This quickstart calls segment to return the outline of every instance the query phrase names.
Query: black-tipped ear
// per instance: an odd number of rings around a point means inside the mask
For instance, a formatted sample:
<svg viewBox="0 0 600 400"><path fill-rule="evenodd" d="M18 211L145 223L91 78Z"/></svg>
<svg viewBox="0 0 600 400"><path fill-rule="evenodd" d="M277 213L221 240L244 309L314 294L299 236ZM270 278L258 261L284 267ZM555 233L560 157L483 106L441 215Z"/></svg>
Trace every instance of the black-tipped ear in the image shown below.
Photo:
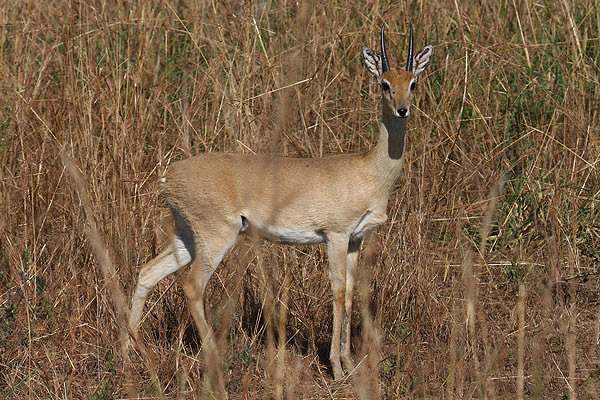
<svg viewBox="0 0 600 400"><path fill-rule="evenodd" d="M430 44L418 52L415 56L413 62L413 71L412 71L417 78L428 66L430 64L431 58L433 54L433 48Z"/></svg>
<svg viewBox="0 0 600 400"><path fill-rule="evenodd" d="M363 58L368 69L376 78L378 82L379 82L383 73L381 57L373 50L368 47L363 47L362 50Z"/></svg>

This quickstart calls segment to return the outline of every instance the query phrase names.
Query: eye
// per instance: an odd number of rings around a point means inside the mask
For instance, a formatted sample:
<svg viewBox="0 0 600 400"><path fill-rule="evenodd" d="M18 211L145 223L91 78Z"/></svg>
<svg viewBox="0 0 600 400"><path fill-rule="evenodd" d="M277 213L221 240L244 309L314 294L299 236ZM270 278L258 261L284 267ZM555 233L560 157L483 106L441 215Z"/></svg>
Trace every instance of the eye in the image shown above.
<svg viewBox="0 0 600 400"><path fill-rule="evenodd" d="M388 83L389 82L383 81L381 85L382 89L385 91L389 91L391 89Z"/></svg>
<svg viewBox="0 0 600 400"><path fill-rule="evenodd" d="M413 81L410 86L410 91L413 92L417 90L417 86L415 81Z"/></svg>

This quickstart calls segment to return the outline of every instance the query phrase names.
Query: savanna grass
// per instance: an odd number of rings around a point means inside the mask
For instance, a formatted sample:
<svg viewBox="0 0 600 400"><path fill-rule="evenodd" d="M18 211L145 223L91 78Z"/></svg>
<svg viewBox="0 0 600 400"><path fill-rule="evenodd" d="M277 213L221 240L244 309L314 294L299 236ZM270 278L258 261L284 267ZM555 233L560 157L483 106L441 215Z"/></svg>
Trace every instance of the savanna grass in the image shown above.
<svg viewBox="0 0 600 400"><path fill-rule="evenodd" d="M79 2L3 1L0 10L0 393L3 398L199 398L207 391L206 371L215 374L231 398L598 398L600 390L600 210L599 202L600 100L600 6L593 0L518 1L338 2L204 2L172 1ZM208 312L218 336L219 356L206 363L176 275L163 281L149 298L136 352L122 353L124 307L136 281L137 267L160 252L172 228L157 180L171 161L206 152L248 152L312 158L334 153L366 151L377 141L380 91L360 60L361 45L375 46L380 26L386 22L392 66L403 65L407 20L414 23L417 46L435 46L434 61L422 79L410 121L405 168L389 204L389 222L377 230L362 252L353 329L356 370L343 382L333 382L327 358L332 312L325 257L321 247L282 247L248 240L238 243L210 282L207 296Z"/></svg>

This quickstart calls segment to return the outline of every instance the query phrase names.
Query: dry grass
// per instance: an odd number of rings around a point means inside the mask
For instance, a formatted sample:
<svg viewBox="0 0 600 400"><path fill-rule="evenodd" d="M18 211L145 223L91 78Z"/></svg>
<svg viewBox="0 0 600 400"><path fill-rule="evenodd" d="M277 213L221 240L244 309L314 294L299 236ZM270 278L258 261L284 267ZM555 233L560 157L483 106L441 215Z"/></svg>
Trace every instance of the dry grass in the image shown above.
<svg viewBox="0 0 600 400"><path fill-rule="evenodd" d="M376 46L378 29L387 22L391 58L401 64L405 53L405 20L413 20L418 46L435 45L434 62L420 83L416 110L411 117L405 170L389 203L389 223L379 229L363 252L353 331L356 372L342 383L333 382L327 359L331 319L331 296L321 247L281 247L242 240L227 257L208 287L209 314L218 334L222 362L218 369L231 398L519 398L598 398L600 390L600 84L600 6L593 0L456 2L317 2L299 7L296 2L124 2L3 1L0 11L0 396L4 398L146 398L158 396L200 398L206 369L177 276L160 283L148 302L140 340L147 346L147 356L121 354L119 285L129 297L140 265L158 253L172 228L156 180L171 161L207 151L264 152L299 157L368 150L376 141L380 101L378 89L359 58L361 45ZM83 177L79 186L70 177L60 154L73 159Z"/></svg>

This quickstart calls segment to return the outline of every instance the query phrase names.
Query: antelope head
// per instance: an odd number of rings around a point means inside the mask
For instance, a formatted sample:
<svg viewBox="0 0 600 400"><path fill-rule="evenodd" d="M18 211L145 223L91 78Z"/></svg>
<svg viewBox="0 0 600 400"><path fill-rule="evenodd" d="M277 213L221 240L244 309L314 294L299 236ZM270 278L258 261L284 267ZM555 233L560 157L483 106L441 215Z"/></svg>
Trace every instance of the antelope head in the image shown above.
<svg viewBox="0 0 600 400"><path fill-rule="evenodd" d="M391 69L389 63L385 46L385 27L383 26L381 30L381 56L368 47L363 47L362 51L365 62L368 69L376 78L382 89L383 105L383 116L390 114L398 118L407 118L410 114L410 107L417 85L419 75L426 69L430 62L433 51L433 47L429 45L425 47L413 56L413 33L412 24L409 23L410 27L408 53L406 69Z"/></svg>

